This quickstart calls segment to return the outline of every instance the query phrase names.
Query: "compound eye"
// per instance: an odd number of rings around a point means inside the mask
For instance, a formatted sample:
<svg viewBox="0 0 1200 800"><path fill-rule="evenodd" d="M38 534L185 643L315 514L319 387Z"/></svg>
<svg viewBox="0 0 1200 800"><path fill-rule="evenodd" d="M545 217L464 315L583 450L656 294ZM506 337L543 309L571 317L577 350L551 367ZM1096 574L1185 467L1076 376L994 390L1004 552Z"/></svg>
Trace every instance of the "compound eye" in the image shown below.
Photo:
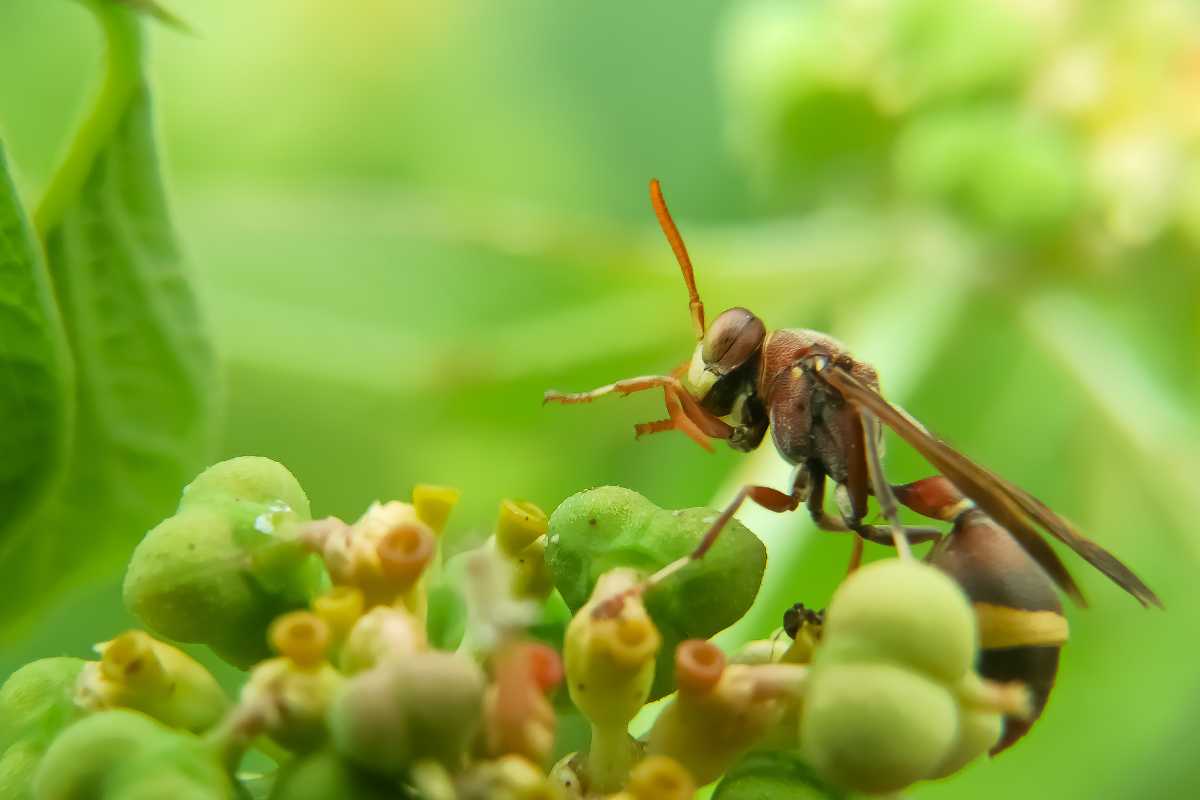
<svg viewBox="0 0 1200 800"><path fill-rule="evenodd" d="M765 337L765 327L761 320L744 308L736 307L727 310L717 317L705 335L702 348L702 356L707 369L723 376L738 368L752 357L760 348Z"/></svg>
<svg viewBox="0 0 1200 800"><path fill-rule="evenodd" d="M803 604L796 604L786 610L783 617L783 630L788 637L794 640L796 637L803 623Z"/></svg>

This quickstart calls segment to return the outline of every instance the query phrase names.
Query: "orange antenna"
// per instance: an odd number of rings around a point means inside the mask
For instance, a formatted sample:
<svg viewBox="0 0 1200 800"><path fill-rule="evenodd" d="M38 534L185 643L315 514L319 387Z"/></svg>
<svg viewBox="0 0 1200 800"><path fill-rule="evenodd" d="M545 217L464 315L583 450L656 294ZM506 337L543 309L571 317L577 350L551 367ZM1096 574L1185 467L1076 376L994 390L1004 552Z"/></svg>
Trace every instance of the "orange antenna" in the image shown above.
<svg viewBox="0 0 1200 800"><path fill-rule="evenodd" d="M653 178L650 182L651 201L658 221L679 263L690 297L689 306L697 340L702 340L705 332L704 308L697 291L692 264L685 245L668 209L658 180Z"/></svg>

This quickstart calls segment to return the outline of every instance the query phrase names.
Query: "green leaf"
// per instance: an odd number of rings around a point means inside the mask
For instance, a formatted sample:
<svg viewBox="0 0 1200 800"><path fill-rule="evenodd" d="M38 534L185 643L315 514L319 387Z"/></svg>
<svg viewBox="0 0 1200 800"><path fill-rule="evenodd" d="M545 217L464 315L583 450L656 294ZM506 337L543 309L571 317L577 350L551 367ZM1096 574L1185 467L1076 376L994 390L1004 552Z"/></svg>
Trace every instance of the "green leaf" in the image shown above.
<svg viewBox="0 0 1200 800"><path fill-rule="evenodd" d="M9 174L4 153L0 147L0 452L5 456L0 461L0 553L8 540L8 532L36 506L63 468L70 427L70 364L65 338L55 306L48 273Z"/></svg>
<svg viewBox="0 0 1200 800"><path fill-rule="evenodd" d="M115 0L148 15L167 26L182 32L189 33L190 29L186 22L159 3L154 0Z"/></svg>
<svg viewBox="0 0 1200 800"><path fill-rule="evenodd" d="M215 366L171 224L158 164L150 94L144 77L141 32L137 11L105 3L90 5L104 29L108 46L106 77L95 107L80 129L36 216L75 365L75 434L61 488L0 555L7 584L0 606L0 633L70 581L116 567L148 528L172 512L181 487L208 461L213 435Z"/></svg>

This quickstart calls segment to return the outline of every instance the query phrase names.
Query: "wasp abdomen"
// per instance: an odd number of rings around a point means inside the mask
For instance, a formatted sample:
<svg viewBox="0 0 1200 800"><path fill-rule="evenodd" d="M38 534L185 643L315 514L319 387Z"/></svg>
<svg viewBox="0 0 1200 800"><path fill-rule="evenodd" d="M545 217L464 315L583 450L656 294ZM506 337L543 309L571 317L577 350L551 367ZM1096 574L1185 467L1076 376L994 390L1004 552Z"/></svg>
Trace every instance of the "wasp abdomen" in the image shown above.
<svg viewBox="0 0 1200 800"><path fill-rule="evenodd" d="M973 604L978 622L981 646L978 669L982 676L998 682L1023 682L1031 693L1033 713L1027 720L1006 716L1003 736L990 752L994 755L1012 745L1028 731L1044 708L1055 682L1061 646L1067 641L1069 630L1055 586L1043 569L1027 555L1015 539L979 509L971 508L957 515L952 534L941 540L931 553L928 561L956 579Z"/></svg>

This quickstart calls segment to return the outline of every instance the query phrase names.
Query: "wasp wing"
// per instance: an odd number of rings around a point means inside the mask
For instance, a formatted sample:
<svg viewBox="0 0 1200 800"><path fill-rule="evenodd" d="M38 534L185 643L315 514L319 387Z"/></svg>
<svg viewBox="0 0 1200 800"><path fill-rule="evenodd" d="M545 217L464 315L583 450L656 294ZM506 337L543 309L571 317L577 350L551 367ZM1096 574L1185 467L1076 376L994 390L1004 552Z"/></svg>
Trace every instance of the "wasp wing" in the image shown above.
<svg viewBox="0 0 1200 800"><path fill-rule="evenodd" d="M894 431L999 524L1008 530L1029 554L1071 598L1081 605L1086 604L1078 587L1055 552L1038 534L1035 523L1064 543L1144 605L1162 606L1160 599L1127 567L1110 553L1083 535L1069 522L1027 492L978 464L936 437L912 417L846 371L832 365L818 373L832 386L853 402L873 414Z"/></svg>

